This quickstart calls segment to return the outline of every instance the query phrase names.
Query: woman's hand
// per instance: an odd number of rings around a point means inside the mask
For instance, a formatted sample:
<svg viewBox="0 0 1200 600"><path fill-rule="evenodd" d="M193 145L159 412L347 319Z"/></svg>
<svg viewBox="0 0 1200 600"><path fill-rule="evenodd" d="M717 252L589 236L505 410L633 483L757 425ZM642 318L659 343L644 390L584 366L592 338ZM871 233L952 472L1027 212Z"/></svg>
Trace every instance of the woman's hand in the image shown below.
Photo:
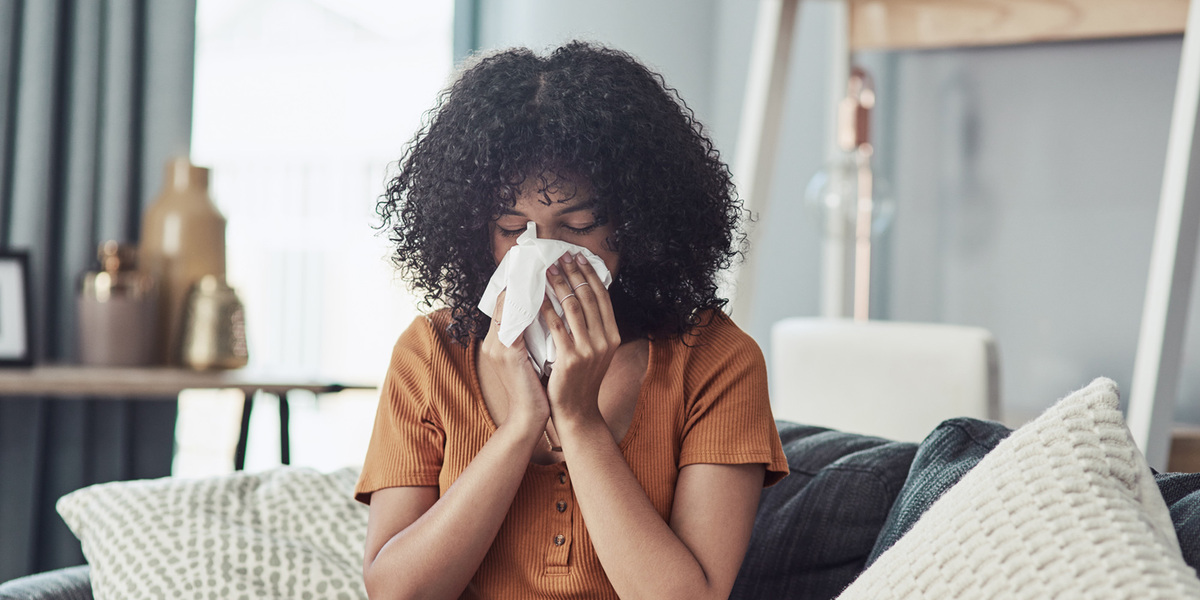
<svg viewBox="0 0 1200 600"><path fill-rule="evenodd" d="M372 492L364 553L364 582L370 598L460 598L481 565L509 511L537 446L542 442L550 411L546 392L529 359L522 337L510 349L497 339L505 295L501 293L492 324L480 346L477 370L487 406L499 426L449 488L441 492L438 486L397 486ZM390 391L395 394L423 393L405 384ZM417 375L426 372L416 367L404 375ZM397 382L413 377L396 377Z"/></svg>
<svg viewBox="0 0 1200 600"><path fill-rule="evenodd" d="M498 338L504 303L505 292L500 292L489 329L481 345L480 365L490 377L500 382L506 397L496 404L506 407L505 415L494 415L501 426L510 423L519 428L540 432L545 428L550 415L550 407L546 391L528 354L523 336L519 336L511 347L505 346Z"/></svg>
<svg viewBox="0 0 1200 600"><path fill-rule="evenodd" d="M581 253L575 257L567 253L547 271L547 279L564 312L563 318L558 316L547 299L542 308L543 317L549 328L556 347L557 355L547 387L551 410L557 426L578 422L604 423L598 405L599 389L621 340L608 292L597 274Z"/></svg>

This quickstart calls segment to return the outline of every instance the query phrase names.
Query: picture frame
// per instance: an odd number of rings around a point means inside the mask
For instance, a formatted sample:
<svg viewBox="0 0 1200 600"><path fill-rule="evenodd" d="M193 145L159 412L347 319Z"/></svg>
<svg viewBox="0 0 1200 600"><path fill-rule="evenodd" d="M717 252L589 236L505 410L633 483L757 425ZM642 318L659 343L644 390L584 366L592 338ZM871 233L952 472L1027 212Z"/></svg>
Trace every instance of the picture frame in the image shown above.
<svg viewBox="0 0 1200 600"><path fill-rule="evenodd" d="M0 367L23 367L32 365L31 332L32 317L31 312L28 262L28 255L24 253L8 252L0 252Z"/></svg>

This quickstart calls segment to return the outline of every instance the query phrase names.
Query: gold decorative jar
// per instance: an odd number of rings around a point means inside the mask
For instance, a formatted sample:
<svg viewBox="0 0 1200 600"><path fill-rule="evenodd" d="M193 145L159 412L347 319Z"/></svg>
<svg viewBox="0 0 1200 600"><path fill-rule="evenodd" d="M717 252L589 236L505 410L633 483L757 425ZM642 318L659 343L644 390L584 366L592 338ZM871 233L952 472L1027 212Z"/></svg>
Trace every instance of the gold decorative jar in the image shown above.
<svg viewBox="0 0 1200 600"><path fill-rule="evenodd" d="M249 361L245 333L244 308L233 289L215 275L206 275L193 285L186 299L183 320L181 361L183 365L199 370L216 369L232 369L244 367Z"/></svg>

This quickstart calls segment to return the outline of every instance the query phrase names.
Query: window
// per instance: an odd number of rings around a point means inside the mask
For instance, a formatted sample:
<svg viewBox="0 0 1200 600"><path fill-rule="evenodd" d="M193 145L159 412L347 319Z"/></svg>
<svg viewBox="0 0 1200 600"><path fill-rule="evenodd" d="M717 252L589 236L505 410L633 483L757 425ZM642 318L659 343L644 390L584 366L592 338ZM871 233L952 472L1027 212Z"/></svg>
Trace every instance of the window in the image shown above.
<svg viewBox="0 0 1200 600"><path fill-rule="evenodd" d="M246 306L250 367L257 372L379 384L396 338L417 313L415 304L391 268L387 238L373 229L375 204L382 193L388 166L397 160L452 70L452 3L409 0L202 0L198 2L192 162L212 169L210 194L227 220L227 278ZM292 463L327 469L361 462L372 425L377 392L345 392L320 398L291 393ZM187 477L230 471L241 409L240 393L190 391L181 396L174 474ZM246 467L251 470L278 465L278 421L273 398L259 398L253 413Z"/></svg>

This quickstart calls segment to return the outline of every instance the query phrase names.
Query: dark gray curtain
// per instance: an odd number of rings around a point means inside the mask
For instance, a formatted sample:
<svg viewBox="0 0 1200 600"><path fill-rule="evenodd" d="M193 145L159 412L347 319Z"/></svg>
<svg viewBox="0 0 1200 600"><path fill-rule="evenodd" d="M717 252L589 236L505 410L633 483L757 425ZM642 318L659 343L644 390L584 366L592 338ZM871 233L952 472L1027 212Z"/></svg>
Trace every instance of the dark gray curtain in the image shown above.
<svg viewBox="0 0 1200 600"><path fill-rule="evenodd" d="M195 0L0 0L0 250L24 250L30 256L34 352L37 363L71 363L75 358L75 298L77 277L91 266L96 246L103 240L136 241L142 210L160 187L164 162L172 155L186 154L189 148L195 29ZM174 399L134 400L90 398L0 398L0 581L35 572L84 562L79 545L53 509L58 496L99 481L168 476L173 452L176 406Z"/></svg>

